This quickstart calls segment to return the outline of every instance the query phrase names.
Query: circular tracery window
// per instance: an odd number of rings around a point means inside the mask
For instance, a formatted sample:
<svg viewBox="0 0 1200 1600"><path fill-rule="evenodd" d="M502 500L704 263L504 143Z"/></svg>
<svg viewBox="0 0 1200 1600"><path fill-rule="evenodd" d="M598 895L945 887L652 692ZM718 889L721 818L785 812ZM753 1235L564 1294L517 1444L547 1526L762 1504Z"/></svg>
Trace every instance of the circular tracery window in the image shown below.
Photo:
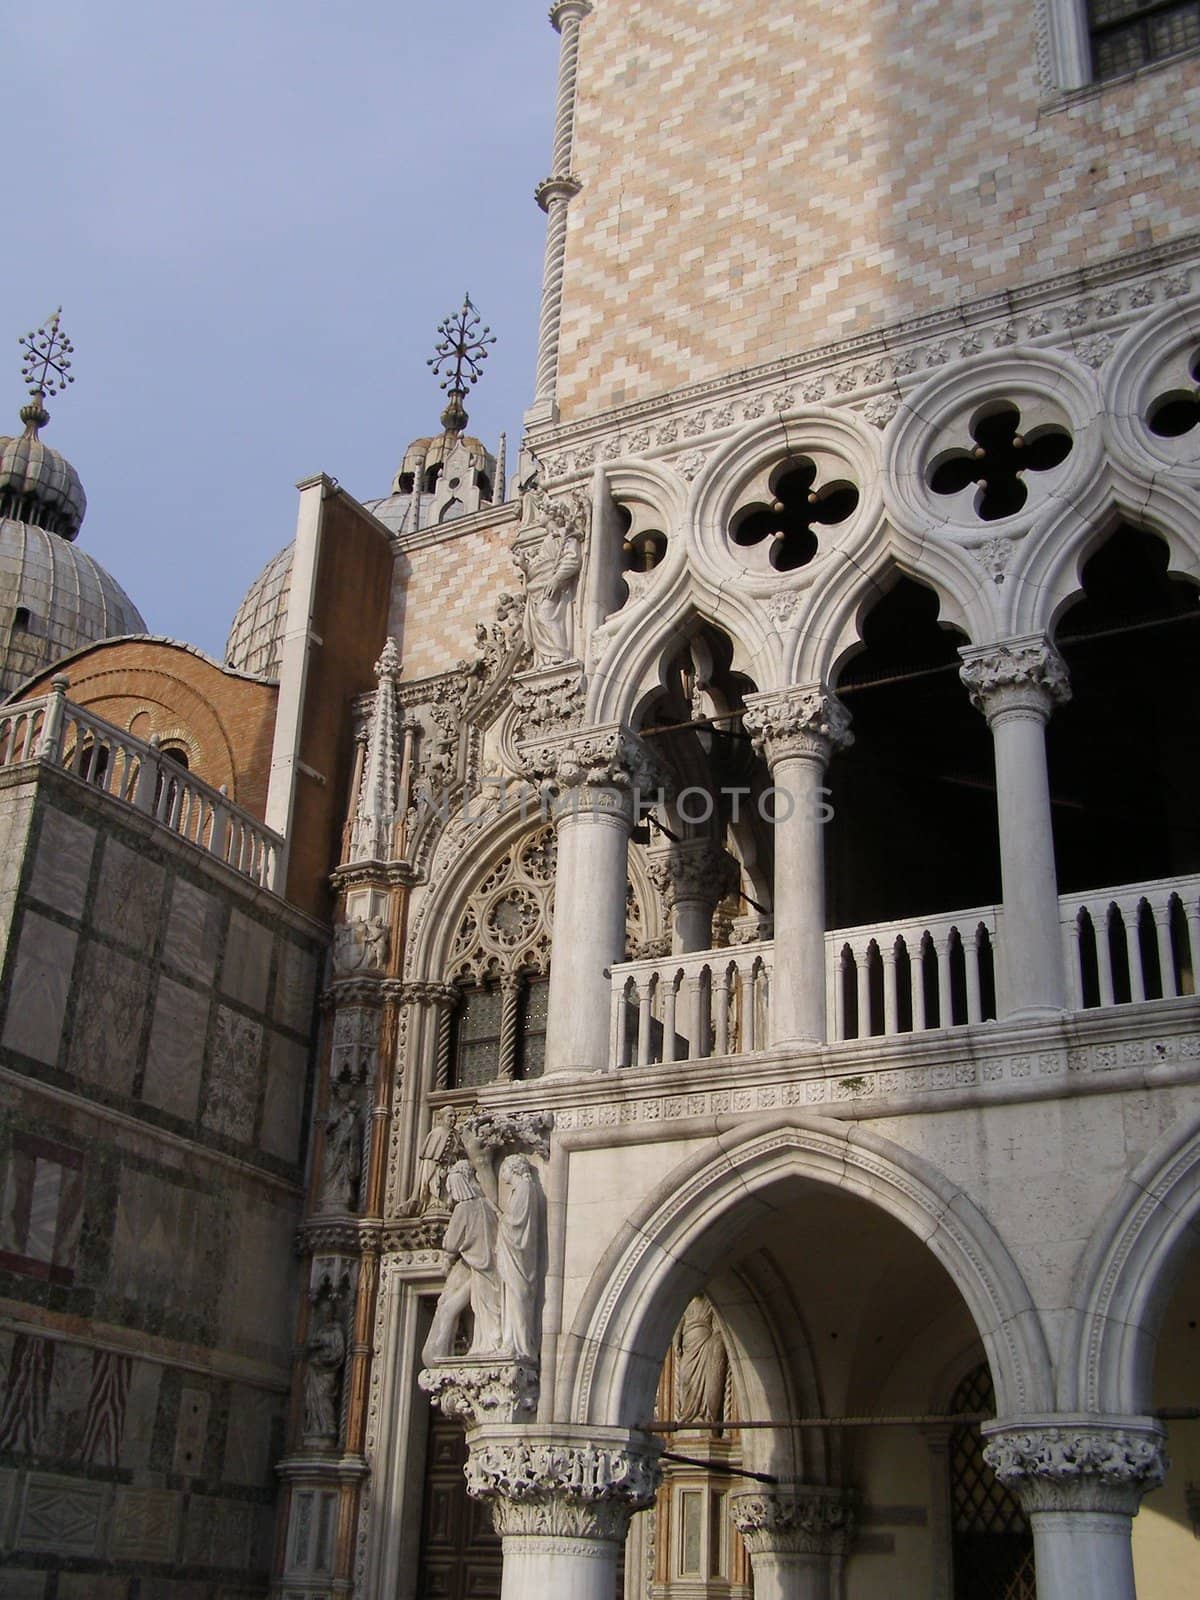
<svg viewBox="0 0 1200 1600"><path fill-rule="evenodd" d="M821 479L816 461L806 456L791 457L773 472L770 480L771 502L755 501L738 512L731 527L731 542L740 549L753 550L769 569L779 572L793 571L810 563L821 548L822 532L845 522L859 505L859 489L844 479Z"/></svg>
<svg viewBox="0 0 1200 1600"><path fill-rule="evenodd" d="M1180 387L1161 394L1152 401L1147 412L1147 425L1154 434L1166 438L1178 438L1190 432L1200 424L1200 387L1190 390ZM1196 352L1187 368L1187 374L1195 385L1200 386L1200 352Z"/></svg>
<svg viewBox="0 0 1200 1600"><path fill-rule="evenodd" d="M977 492L973 506L977 515L985 522L1007 517L1021 510L1030 496L1026 473L1043 473L1063 463L1074 445L1070 433L1061 426L1046 423L1022 432L1020 410L1012 403L1002 403L978 415L971 426L972 448L953 449L942 454L932 464L928 479L931 490L941 496L956 496L973 484Z"/></svg>

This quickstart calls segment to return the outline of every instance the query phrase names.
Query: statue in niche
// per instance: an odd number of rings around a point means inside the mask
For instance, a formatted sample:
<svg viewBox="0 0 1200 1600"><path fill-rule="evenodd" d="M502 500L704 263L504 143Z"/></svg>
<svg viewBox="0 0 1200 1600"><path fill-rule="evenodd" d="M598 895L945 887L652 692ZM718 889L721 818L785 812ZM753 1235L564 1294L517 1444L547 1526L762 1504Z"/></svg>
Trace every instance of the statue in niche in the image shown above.
<svg viewBox="0 0 1200 1600"><path fill-rule="evenodd" d="M362 1118L357 1086L344 1080L333 1083L325 1124L325 1138L323 1158L322 1210L352 1210L356 1208L362 1165Z"/></svg>
<svg viewBox="0 0 1200 1600"><path fill-rule="evenodd" d="M339 1402L342 1373L346 1352L346 1340L332 1295L322 1294L314 1303L305 1350L307 1362L304 1379L304 1409L303 1434L306 1444L336 1440L339 1432Z"/></svg>
<svg viewBox="0 0 1200 1600"><path fill-rule="evenodd" d="M691 1301L684 1313L676 1338L675 1352L676 1364L677 1421L701 1424L719 1424L725 1417L725 1396L728 1373L728 1354L712 1306L703 1296Z"/></svg>
<svg viewBox="0 0 1200 1600"><path fill-rule="evenodd" d="M456 1114L452 1107L443 1107L434 1116L431 1126L420 1147L415 1188L412 1195L401 1208L402 1215L417 1216L434 1209L442 1209L446 1196L446 1184L450 1153L455 1142Z"/></svg>
<svg viewBox="0 0 1200 1600"><path fill-rule="evenodd" d="M509 1115L481 1112L460 1123L453 1136L466 1154L450 1166L445 1191L453 1206L443 1246L451 1263L422 1357L425 1366L453 1358L455 1337L463 1313L470 1307L474 1323L468 1357L533 1362L537 1360L539 1300L543 1267L541 1189L526 1150L547 1154L549 1117L536 1114Z"/></svg>
<svg viewBox="0 0 1200 1600"><path fill-rule="evenodd" d="M572 602L582 567L583 509L572 502L553 501L536 489L526 493L523 509L523 524L543 526L545 531L538 545L515 550L514 559L524 576L526 589L523 627L524 639L533 657L535 667L555 665L571 658L573 647Z"/></svg>

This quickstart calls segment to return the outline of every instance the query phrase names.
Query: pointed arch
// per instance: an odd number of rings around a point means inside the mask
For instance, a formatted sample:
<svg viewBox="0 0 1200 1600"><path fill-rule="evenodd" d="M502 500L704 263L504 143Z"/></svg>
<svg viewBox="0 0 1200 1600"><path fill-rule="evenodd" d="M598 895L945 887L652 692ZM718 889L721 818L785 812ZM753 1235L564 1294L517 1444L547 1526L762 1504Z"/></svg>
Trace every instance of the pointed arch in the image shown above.
<svg viewBox="0 0 1200 1600"><path fill-rule="evenodd" d="M1001 1416L1045 1409L1052 1389L1049 1353L1034 1301L1007 1247L974 1203L926 1161L857 1123L846 1125L798 1112L785 1112L720 1129L703 1148L678 1164L636 1209L600 1261L561 1344L555 1404L558 1415L579 1422L636 1426L648 1417L664 1349L688 1299L702 1291L726 1251L752 1220L774 1216L788 1186L800 1179L848 1191L887 1211L922 1240L946 1269L972 1315L993 1371Z"/></svg>

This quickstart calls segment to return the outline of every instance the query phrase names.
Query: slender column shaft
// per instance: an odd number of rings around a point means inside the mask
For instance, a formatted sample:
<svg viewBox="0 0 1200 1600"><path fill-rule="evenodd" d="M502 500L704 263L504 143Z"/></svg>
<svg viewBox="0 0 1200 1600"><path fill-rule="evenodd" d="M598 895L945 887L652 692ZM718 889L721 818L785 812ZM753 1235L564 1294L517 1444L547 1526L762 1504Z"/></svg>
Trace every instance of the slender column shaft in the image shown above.
<svg viewBox="0 0 1200 1600"><path fill-rule="evenodd" d="M1045 725L1055 704L1069 696L1066 669L1048 641L1037 635L986 649L964 651L962 675L975 705L986 715L994 740L1001 877L1004 921L1001 951L1002 991L999 1008L1003 1016L1054 1014L1066 1008L1066 992L1045 743Z"/></svg>
<svg viewBox="0 0 1200 1600"><path fill-rule="evenodd" d="M1067 1510L1059 1511L1035 1511L1030 1515L1034 1541L1038 1600L1136 1600L1131 1539L1132 1516L1126 1514L1093 1511Z"/></svg>
<svg viewBox="0 0 1200 1600"><path fill-rule="evenodd" d="M751 1556L755 1600L833 1600L833 1561L830 1555L762 1551Z"/></svg>
<svg viewBox="0 0 1200 1600"><path fill-rule="evenodd" d="M548 1600L552 1596L564 1600L615 1600L619 1545L612 1541L518 1534L504 1536L501 1600Z"/></svg>

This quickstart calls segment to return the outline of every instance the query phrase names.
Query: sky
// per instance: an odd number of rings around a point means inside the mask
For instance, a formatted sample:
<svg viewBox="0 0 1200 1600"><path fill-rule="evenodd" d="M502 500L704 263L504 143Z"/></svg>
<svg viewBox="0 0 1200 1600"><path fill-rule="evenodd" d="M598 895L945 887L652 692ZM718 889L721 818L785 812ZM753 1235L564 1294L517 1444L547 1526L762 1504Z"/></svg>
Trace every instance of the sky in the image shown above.
<svg viewBox="0 0 1200 1600"><path fill-rule="evenodd" d="M408 441L436 430L443 397L427 367L439 322L469 293L498 339L469 403L469 430L492 448L506 429L511 470L532 387L545 220L531 193L549 169L558 42L542 0L353 0L54 0L10 14L0 68L0 100L10 112L7 230L0 392L11 412L0 433L20 431L20 337L62 304L77 383L47 404L53 420L42 436L74 462L89 498L80 543L124 585L152 630L222 655L231 618L255 574L294 536L297 480L323 470L362 500L386 494Z"/></svg>

